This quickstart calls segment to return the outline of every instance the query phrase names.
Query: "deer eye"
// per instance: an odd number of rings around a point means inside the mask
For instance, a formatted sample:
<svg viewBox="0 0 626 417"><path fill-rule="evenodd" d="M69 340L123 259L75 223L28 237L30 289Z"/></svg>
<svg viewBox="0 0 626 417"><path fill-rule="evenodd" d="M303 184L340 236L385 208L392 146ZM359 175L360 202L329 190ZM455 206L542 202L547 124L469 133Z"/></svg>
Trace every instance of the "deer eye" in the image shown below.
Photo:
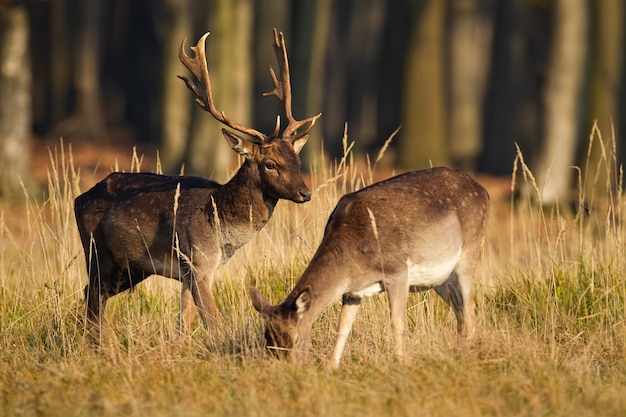
<svg viewBox="0 0 626 417"><path fill-rule="evenodd" d="M264 163L266 164L264 165L266 170L275 170L276 168L276 166L274 162L272 161L268 161Z"/></svg>

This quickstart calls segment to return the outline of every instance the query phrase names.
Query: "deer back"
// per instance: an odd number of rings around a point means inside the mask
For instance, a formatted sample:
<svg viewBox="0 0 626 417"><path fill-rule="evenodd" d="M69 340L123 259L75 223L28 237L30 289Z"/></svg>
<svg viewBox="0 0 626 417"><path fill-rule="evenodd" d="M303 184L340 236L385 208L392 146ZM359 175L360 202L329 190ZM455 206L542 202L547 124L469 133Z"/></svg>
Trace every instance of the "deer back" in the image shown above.
<svg viewBox="0 0 626 417"><path fill-rule="evenodd" d="M391 276L395 273L406 269L407 263L427 265L437 265L448 259L453 260L459 257L464 247L474 245L481 240L487 220L489 200L485 189L464 173L446 168L436 168L428 170L409 172L378 183L342 197L327 222L323 239L307 270L303 276L303 285L308 285L308 275L313 275L314 287L323 287L320 281L334 279L328 274L324 274L324 278L315 270L325 265L334 265L335 270L350 274L349 282L343 285L350 291L361 289L371 279L378 279L380 273Z"/></svg>

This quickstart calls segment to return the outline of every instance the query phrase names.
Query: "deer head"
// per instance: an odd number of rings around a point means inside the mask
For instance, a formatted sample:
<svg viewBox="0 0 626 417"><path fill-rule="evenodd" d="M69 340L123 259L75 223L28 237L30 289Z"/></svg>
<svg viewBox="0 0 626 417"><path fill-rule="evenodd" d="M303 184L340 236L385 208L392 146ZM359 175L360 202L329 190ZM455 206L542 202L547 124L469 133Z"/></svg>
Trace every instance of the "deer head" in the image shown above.
<svg viewBox="0 0 626 417"><path fill-rule="evenodd" d="M265 323L264 335L267 347L270 353L281 359L291 359L297 362L305 359L310 343L310 328L307 323L303 323L303 316L309 309L311 302L311 290L308 285L304 290L298 292L296 298L292 297L281 304L276 306L271 305L256 288L250 288L250 294L253 305L263 318Z"/></svg>
<svg viewBox="0 0 626 417"><path fill-rule="evenodd" d="M274 86L273 90L264 94L264 96L275 96L283 103L288 125L280 135L280 116L277 116L275 131L269 136L252 128L244 126L228 118L224 112L217 109L213 100L211 82L206 60L205 45L209 32L202 36L196 45L192 48L193 58L186 53L186 37L182 42L179 52L179 59L191 73L191 77L179 76L193 93L199 106L210 114L217 120L233 130L246 134L242 136L223 128L223 133L231 148L247 160L258 166L261 182L269 196L276 198L285 198L297 202L310 201L310 193L300 174L301 162L298 155L308 139L308 135L321 114L302 120L296 120L293 116L289 65L283 33L273 29L273 46L278 62L280 79L270 66L269 70Z"/></svg>

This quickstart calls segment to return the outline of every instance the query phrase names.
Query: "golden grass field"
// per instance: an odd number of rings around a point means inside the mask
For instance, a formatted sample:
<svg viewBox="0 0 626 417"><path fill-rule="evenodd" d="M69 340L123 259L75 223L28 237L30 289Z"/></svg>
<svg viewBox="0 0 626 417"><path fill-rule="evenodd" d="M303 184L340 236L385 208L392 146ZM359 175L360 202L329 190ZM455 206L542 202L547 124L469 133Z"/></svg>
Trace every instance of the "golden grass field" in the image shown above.
<svg viewBox="0 0 626 417"><path fill-rule="evenodd" d="M61 144L51 150L48 186L42 197L25 192L21 202L0 204L0 416L358 416L575 416L626 415L626 251L626 227L621 220L624 213L622 178L609 145L598 167L587 167L578 184L597 177L594 187L580 186L574 204L586 203L583 212L554 208L541 210L535 202L539 188L519 154L512 170L511 189L529 190L516 199L494 194L482 265L476 277L477 335L469 342L457 342L453 313L432 291L410 295L407 313L406 362L400 363L393 357L385 295L365 299L338 370L330 371L325 366L332 347L340 300L320 317L313 328L313 343L308 362L302 366L275 361L264 353L261 322L248 297L248 288L254 284L275 304L291 289L315 251L330 212L341 194L372 182L374 168L359 170L346 142L346 157L339 162L318 161L308 184L315 191L311 202L301 205L281 201L267 227L219 270L214 291L225 326L221 334L210 334L198 325L190 339L178 340L177 329L179 282L152 276L132 292L112 298L107 306L102 345L95 350L85 337L82 293L87 277L73 212L73 198L94 183L85 183L72 161L72 149Z"/></svg>

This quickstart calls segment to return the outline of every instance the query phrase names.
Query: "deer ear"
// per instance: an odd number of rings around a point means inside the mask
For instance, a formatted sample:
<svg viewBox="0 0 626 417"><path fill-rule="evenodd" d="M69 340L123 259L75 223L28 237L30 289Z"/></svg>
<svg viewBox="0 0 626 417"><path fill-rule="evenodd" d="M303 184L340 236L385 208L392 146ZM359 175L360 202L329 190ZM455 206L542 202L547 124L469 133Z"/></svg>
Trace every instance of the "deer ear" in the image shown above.
<svg viewBox="0 0 626 417"><path fill-rule="evenodd" d="M250 287L249 291L253 306L259 313L264 314L267 310L270 305L265 298L256 288Z"/></svg>
<svg viewBox="0 0 626 417"><path fill-rule="evenodd" d="M221 129L223 134L230 146L233 150L245 158L250 159L254 153L254 148L259 145L254 144L256 143L251 142L235 133L225 129Z"/></svg>
<svg viewBox="0 0 626 417"><path fill-rule="evenodd" d="M302 149L306 143L309 137L309 135L305 135L302 137L298 138L291 142L293 146L295 154L299 154Z"/></svg>
<svg viewBox="0 0 626 417"><path fill-rule="evenodd" d="M312 298L311 293L311 289L308 285L304 290L300 292L295 301L296 312L299 314L305 313L310 307Z"/></svg>

